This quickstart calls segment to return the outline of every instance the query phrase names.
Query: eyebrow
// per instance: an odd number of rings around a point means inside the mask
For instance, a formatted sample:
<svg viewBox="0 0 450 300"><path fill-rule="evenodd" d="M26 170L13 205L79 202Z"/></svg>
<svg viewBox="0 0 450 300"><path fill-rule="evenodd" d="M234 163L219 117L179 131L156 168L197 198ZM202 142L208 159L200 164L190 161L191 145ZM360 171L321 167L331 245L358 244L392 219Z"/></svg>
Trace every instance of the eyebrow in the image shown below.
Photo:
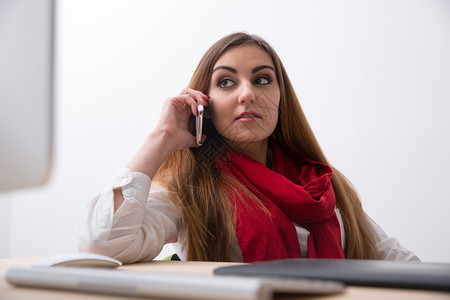
<svg viewBox="0 0 450 300"><path fill-rule="evenodd" d="M223 65L216 67L213 71L213 73L218 70L222 69L227 70L235 74L239 73L238 72L236 69L225 65ZM275 73L275 69L272 66L268 65L260 65L262 66L258 66L252 69L251 73L254 74L259 71L267 68L273 70Z"/></svg>

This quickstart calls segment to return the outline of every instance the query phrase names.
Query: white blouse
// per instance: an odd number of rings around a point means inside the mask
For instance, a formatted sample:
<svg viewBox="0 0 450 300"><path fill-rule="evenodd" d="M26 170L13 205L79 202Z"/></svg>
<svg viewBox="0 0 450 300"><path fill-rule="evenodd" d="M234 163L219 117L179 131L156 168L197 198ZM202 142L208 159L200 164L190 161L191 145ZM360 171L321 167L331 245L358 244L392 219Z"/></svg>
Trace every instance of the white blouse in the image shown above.
<svg viewBox="0 0 450 300"><path fill-rule="evenodd" d="M158 255L165 244L174 243L174 248L181 260L186 260L187 248L187 228L181 222L180 210L170 201L168 191L158 183L151 184L151 180L147 175L137 172L132 172L128 169L124 168L118 170L102 193L93 198L88 204L82 217L81 229L77 230L78 240L77 247L79 252L91 252L106 255L127 263L150 261ZM368 218L373 230L373 239L381 255L380 259L410 261L421 261L412 252L400 245L397 239L388 237L379 225ZM300 245L302 257L307 257L307 244L309 231L294 223ZM121 188L125 200L114 214L114 195L112 190L117 188ZM231 261L243 262L238 242L236 237L231 254ZM345 249L345 233L339 209L335 209L341 228L341 237L343 249Z"/></svg>

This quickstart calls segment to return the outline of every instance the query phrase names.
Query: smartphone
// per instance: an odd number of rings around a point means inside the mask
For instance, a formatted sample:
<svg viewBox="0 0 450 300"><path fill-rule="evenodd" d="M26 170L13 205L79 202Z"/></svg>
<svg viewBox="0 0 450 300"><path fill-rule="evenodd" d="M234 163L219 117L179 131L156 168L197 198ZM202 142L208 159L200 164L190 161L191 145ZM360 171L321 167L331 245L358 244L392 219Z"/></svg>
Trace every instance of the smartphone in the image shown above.
<svg viewBox="0 0 450 300"><path fill-rule="evenodd" d="M196 140L198 145L201 146L202 146L202 140L203 124L203 120L204 106L200 104L198 106L198 116L196 116Z"/></svg>

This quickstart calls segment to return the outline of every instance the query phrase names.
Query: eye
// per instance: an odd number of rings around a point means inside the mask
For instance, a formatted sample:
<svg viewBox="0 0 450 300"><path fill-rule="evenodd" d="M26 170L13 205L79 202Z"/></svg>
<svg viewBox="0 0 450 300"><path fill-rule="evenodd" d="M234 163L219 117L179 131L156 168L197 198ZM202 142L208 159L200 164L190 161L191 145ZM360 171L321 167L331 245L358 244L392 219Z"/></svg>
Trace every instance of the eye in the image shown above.
<svg viewBox="0 0 450 300"><path fill-rule="evenodd" d="M257 78L256 78L254 82L255 84L262 85L266 85L271 83L272 81L269 77L265 76L261 76Z"/></svg>
<svg viewBox="0 0 450 300"><path fill-rule="evenodd" d="M234 83L231 79L227 78L223 78L219 80L216 85L221 88L226 88L230 87L234 85Z"/></svg>

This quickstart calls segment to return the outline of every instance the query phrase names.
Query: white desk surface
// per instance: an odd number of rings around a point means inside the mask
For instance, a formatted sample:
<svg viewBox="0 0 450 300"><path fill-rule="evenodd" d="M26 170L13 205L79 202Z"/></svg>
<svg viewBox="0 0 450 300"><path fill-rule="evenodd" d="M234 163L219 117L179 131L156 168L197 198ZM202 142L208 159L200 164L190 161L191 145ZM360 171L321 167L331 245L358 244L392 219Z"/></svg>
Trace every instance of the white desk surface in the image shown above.
<svg viewBox="0 0 450 300"><path fill-rule="evenodd" d="M17 287L11 285L5 281L5 275L7 270L11 267L27 266L39 258L10 258L6 259L0 259L0 274L1 278L0 287L0 299L29 300L29 299L38 300L42 299L49 300L58 300L63 299L67 300L84 299L129 299L129 298L116 296L81 293L66 291ZM344 293L330 296L278 295L274 299L312 299L316 300L327 299L383 300L396 299L414 300L423 299L425 300L444 299L450 300L450 293L434 291L382 288L360 287L348 286ZM122 266L121 269L144 271L148 270L154 272L182 274L195 274L212 275L215 268L230 265L234 263L192 262L166 261L156 261L148 263L142 263Z"/></svg>

